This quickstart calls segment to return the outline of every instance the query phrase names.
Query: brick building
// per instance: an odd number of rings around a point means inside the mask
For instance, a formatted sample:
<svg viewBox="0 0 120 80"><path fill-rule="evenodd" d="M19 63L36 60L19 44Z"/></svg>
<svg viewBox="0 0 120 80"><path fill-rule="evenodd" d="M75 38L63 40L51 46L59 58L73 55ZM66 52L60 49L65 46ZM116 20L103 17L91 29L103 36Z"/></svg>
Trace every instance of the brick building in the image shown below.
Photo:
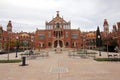
<svg viewBox="0 0 120 80"><path fill-rule="evenodd" d="M17 33L13 32L12 29L13 25L12 27L12 23L10 20L7 25L7 30L5 30L7 31L3 30L2 26L0 26L0 50L4 49L5 50L15 50L17 45L18 47L19 45L19 49L24 50L32 48L34 49L34 40L35 42L34 37L34 33L21 32Z"/></svg>
<svg viewBox="0 0 120 80"><path fill-rule="evenodd" d="M84 48L88 49L92 49L96 48L96 44L95 39L96 39L96 35L95 31L85 32L81 32L79 28L77 29L71 29L71 22L69 21L64 20L59 14L59 11L57 11L56 17L55 17L50 21L46 21L45 24L45 29L36 29L35 33L21 32L18 33L12 32L12 27L13 29L12 23L10 20L7 25L7 31L3 30L2 26L0 26L0 49L6 49L13 48L15 49L17 44L15 43L18 41L19 41L20 48L24 50L29 49L38 49L53 48L57 48L55 47L60 46L62 48L80 48L84 49ZM104 31L102 33L101 31L102 38L108 41L109 36L114 39L117 38L118 43L120 46L120 22L116 23L118 24L113 26L113 31L111 32L109 32L109 25L107 19L104 19L103 26ZM104 41L106 45L108 43ZM18 40L17 39L18 37Z"/></svg>
<svg viewBox="0 0 120 80"><path fill-rule="evenodd" d="M12 25L10 20L7 25L7 31L3 30L3 28L4 27L0 26L0 50L3 49L7 49L8 47L8 42L10 42L10 38L14 39L13 38L12 31Z"/></svg>
<svg viewBox="0 0 120 80"><path fill-rule="evenodd" d="M94 31L91 31L87 32L82 32L81 35L81 40L82 44L81 42L81 48L84 49L95 49L96 47L96 32Z"/></svg>
<svg viewBox="0 0 120 80"><path fill-rule="evenodd" d="M46 27L44 30L38 29L36 30L35 37L35 45L36 49L51 48L56 48L58 45L62 48L80 48L81 46L81 39L80 37L81 33L79 29L71 29L71 23L70 21L68 22L64 20L64 19L60 17L59 12L58 10L55 18L54 18L50 21L45 23Z"/></svg>
<svg viewBox="0 0 120 80"><path fill-rule="evenodd" d="M89 49L95 49L96 47L96 32L94 31L93 33L92 31L86 34L86 48Z"/></svg>
<svg viewBox="0 0 120 80"><path fill-rule="evenodd" d="M120 48L120 22L117 22L118 30L118 34L117 32L118 36L117 35L118 38L118 44Z"/></svg>
<svg viewBox="0 0 120 80"><path fill-rule="evenodd" d="M22 32L18 33L19 43L20 41L20 47L19 48L23 50L27 50L32 48L33 50L34 48L34 33L33 33Z"/></svg>

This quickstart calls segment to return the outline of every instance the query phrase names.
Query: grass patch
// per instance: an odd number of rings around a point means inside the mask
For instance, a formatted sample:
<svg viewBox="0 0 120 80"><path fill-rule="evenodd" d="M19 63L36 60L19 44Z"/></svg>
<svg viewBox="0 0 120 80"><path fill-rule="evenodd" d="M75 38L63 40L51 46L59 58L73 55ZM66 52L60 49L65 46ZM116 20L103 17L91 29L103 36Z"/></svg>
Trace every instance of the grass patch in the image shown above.
<svg viewBox="0 0 120 80"><path fill-rule="evenodd" d="M87 54L87 50L79 49L81 50L77 50L77 54Z"/></svg>
<svg viewBox="0 0 120 80"><path fill-rule="evenodd" d="M77 54L98 54L95 52L89 52L85 49L79 49L75 52L77 52Z"/></svg>
<svg viewBox="0 0 120 80"><path fill-rule="evenodd" d="M120 58L97 58L94 60L99 61L120 61Z"/></svg>
<svg viewBox="0 0 120 80"><path fill-rule="evenodd" d="M29 54L19 54L22 55L31 55Z"/></svg>
<svg viewBox="0 0 120 80"><path fill-rule="evenodd" d="M89 52L86 54L98 54L95 52Z"/></svg>
<svg viewBox="0 0 120 80"><path fill-rule="evenodd" d="M17 59L13 60L0 60L0 63L17 63L21 62L21 59Z"/></svg>

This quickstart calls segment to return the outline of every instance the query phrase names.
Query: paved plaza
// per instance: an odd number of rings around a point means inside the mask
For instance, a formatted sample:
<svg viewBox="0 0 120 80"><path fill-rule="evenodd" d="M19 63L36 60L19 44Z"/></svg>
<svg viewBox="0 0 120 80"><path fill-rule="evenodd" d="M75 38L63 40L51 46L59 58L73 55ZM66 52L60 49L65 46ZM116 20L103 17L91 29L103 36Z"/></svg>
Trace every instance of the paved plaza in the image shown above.
<svg viewBox="0 0 120 80"><path fill-rule="evenodd" d="M83 59L85 58L76 57L72 57L68 56L68 51L66 50L61 53L57 54L56 55L55 51L47 51L49 52L49 56L47 57L39 57L29 58L28 56L26 63L29 65L27 66L21 66L20 67L21 63L0 63L0 80L120 80L120 62L99 62L95 61L91 58ZM15 53L11 53L10 55L10 59L15 59ZM7 54L3 55L0 55L0 58L3 59L7 58ZM18 59L22 57L19 55ZM98 54L96 54L96 57L98 57ZM105 55L105 52L104 54L101 55ZM20 54L22 53L18 53Z"/></svg>

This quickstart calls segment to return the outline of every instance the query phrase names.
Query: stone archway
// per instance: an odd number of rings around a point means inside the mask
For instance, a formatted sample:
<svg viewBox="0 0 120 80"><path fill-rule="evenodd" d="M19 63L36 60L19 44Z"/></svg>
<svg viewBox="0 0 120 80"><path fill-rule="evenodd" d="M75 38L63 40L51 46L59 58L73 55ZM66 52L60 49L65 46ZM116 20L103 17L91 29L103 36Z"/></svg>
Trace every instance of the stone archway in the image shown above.
<svg viewBox="0 0 120 80"><path fill-rule="evenodd" d="M58 44L58 40L54 41L54 48L56 48ZM59 41L59 46L62 47L63 47L63 43L60 39Z"/></svg>

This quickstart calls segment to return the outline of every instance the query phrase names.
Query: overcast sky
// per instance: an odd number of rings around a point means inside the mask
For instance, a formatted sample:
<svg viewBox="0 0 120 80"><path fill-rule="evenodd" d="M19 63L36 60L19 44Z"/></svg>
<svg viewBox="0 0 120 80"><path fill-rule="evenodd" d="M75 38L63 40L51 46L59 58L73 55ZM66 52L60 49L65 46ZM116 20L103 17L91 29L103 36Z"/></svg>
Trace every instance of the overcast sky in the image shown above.
<svg viewBox="0 0 120 80"><path fill-rule="evenodd" d="M0 0L0 23L3 27L5 31L6 27L6 26L9 20L11 20L13 25L13 31L23 31L32 32L36 30L36 28L40 29L44 29L45 27L45 21L49 21L53 19L52 18L56 16L56 11L60 11L60 16L64 18L67 21L71 21L72 26L70 27L78 29L78 26L81 30L82 31L95 31L97 28L97 26L100 26L101 31L103 31L103 23L104 19L107 19L110 27L110 31L112 29L112 25L118 23L116 22L120 22L120 8L119 10L120 4L120 0Z"/></svg>

